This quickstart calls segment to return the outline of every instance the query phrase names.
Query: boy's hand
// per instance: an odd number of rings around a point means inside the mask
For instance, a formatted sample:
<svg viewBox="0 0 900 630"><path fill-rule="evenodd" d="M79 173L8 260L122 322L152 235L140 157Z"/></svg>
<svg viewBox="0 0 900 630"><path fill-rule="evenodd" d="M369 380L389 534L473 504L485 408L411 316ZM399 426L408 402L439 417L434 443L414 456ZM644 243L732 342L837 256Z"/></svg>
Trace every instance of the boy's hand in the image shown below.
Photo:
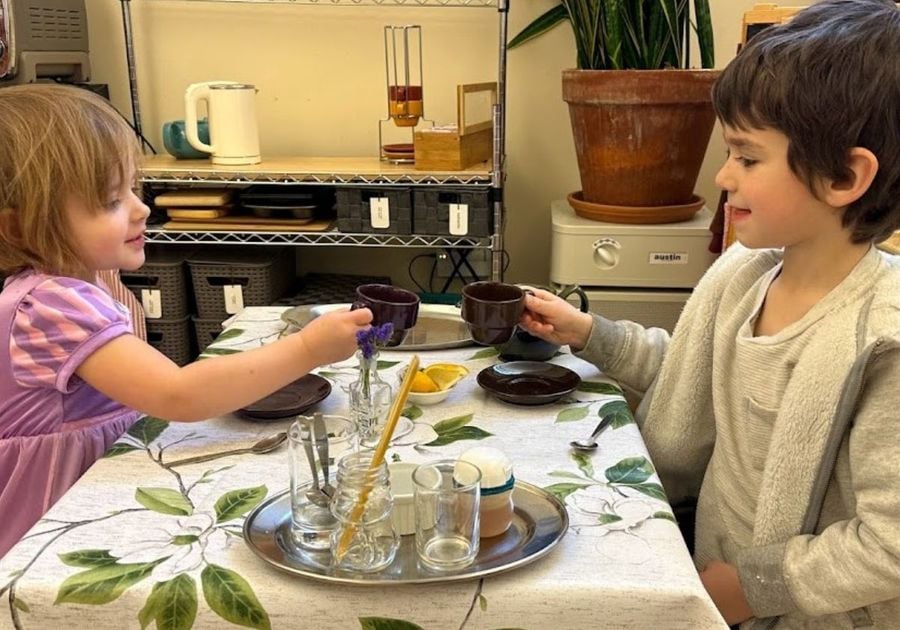
<svg viewBox="0 0 900 630"><path fill-rule="evenodd" d="M735 624L743 622L753 616L741 586L737 570L734 566L720 561L713 561L704 567L699 575L702 583L725 620L729 624Z"/></svg>
<svg viewBox="0 0 900 630"><path fill-rule="evenodd" d="M298 334L301 338L312 362L317 366L321 366L343 360L353 355L357 348L356 332L368 328L373 316L368 308L353 310L329 312L315 318L304 327Z"/></svg>
<svg viewBox="0 0 900 630"><path fill-rule="evenodd" d="M520 320L519 324L529 332L545 340L558 345L570 345L574 351L582 349L589 338L593 323L591 315L580 311L563 299L545 290L535 289L532 295L526 295L525 310Z"/></svg>

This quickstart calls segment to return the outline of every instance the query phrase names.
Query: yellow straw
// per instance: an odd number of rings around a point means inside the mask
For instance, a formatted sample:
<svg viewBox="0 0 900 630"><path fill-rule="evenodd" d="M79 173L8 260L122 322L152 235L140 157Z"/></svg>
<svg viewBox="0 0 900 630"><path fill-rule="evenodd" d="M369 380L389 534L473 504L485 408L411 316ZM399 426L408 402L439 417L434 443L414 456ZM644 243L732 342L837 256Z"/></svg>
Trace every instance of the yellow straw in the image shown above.
<svg viewBox="0 0 900 630"><path fill-rule="evenodd" d="M373 454L368 472L373 473L380 467L383 462L394 431L406 401L419 366L419 357L415 354L411 359L398 393L392 404L383 432ZM350 522L343 531L334 556L339 563L346 552L352 533L363 514L368 496L372 489L372 485L367 485L360 493L358 500L351 513Z"/></svg>

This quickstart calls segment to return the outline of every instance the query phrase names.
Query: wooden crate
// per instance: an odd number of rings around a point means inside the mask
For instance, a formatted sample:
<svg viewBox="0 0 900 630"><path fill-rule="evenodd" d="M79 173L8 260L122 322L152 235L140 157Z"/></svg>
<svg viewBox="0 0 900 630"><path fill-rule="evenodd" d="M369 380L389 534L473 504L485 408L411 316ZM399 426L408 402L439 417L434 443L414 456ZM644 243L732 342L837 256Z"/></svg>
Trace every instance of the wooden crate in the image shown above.
<svg viewBox="0 0 900 630"><path fill-rule="evenodd" d="M491 110L497 101L497 83L480 83L459 85L457 89L457 122L456 126L436 127L414 132L415 170L463 170L491 158L493 147L493 124L491 120L467 124L465 110L465 95L471 93L485 91L491 91Z"/></svg>

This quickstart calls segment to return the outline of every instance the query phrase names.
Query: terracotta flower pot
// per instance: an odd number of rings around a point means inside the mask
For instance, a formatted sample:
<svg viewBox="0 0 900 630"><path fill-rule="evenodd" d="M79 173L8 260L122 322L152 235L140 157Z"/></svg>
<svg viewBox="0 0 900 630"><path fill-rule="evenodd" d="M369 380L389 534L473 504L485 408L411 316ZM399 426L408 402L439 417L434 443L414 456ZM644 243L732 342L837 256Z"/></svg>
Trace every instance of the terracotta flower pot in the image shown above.
<svg viewBox="0 0 900 630"><path fill-rule="evenodd" d="M719 73L715 70L567 70L563 71L563 96L569 108L582 184L583 197L586 202L615 206L656 206L681 205L690 202L715 120L710 94L712 85Z"/></svg>

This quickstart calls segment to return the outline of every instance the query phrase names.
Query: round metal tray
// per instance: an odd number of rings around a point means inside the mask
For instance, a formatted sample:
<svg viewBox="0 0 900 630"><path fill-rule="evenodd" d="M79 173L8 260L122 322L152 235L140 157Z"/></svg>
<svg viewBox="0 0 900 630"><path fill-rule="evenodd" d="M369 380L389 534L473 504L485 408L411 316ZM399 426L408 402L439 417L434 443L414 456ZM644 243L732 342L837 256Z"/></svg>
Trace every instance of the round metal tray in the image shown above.
<svg viewBox="0 0 900 630"><path fill-rule="evenodd" d="M385 569L377 573L365 574L333 569L330 552L309 552L297 549L290 543L290 496L286 491L269 499L255 508L245 520L243 531L244 538L251 550L268 563L287 572L326 582L378 586L471 580L515 569L532 562L545 555L562 539L568 528L568 516L564 506L552 495L536 486L517 480L513 493L515 510L511 527L504 535L481 539L479 554L470 566L454 571L434 571L418 563L414 535L403 536L394 562Z"/></svg>

